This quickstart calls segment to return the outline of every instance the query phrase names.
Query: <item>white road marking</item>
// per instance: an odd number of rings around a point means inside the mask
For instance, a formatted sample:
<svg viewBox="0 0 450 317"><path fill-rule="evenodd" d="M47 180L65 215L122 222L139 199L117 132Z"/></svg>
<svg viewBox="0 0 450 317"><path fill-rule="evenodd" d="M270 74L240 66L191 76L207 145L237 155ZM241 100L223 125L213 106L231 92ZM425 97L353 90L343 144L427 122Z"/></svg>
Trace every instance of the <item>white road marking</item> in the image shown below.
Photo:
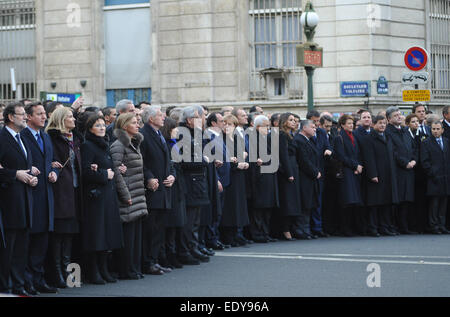
<svg viewBox="0 0 450 317"><path fill-rule="evenodd" d="M446 259L450 259L450 256L445 256L423 255L382 255L376 254L372 255L368 254L340 254L318 253L272 253L250 252L246 252L242 254L253 255L261 255L292 256L320 256L343 257L369 257L392 258L427 258ZM223 254L227 252L225 252L215 253L218 254ZM241 254L236 252L231 254Z"/></svg>
<svg viewBox="0 0 450 317"><path fill-rule="evenodd" d="M422 261L424 260L416 261L399 260L373 259L355 259L340 257L334 257L330 254L328 254L328 257L320 256L289 255L277 254L271 254L239 253L218 252L215 256L233 257L256 258L281 259L306 260L324 261L347 262L356 262L373 263L371 262L394 264L403 264L426 265L437 265L450 266L450 262L440 262ZM354 256L356 257L365 255L344 255L347 256ZM412 257L420 257L418 256L409 256ZM435 256L439 259L441 257ZM376 257L380 257L377 254ZM408 257L407 255L402 257ZM396 257L394 256L388 256L391 257ZM369 255L368 257L373 257Z"/></svg>

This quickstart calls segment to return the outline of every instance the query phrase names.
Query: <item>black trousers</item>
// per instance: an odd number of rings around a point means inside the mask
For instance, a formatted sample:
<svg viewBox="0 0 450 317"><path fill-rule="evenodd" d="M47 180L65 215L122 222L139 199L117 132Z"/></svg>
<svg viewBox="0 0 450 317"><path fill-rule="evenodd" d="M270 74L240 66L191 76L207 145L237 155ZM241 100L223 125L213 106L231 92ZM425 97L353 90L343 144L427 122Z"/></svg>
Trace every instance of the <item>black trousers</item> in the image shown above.
<svg viewBox="0 0 450 317"><path fill-rule="evenodd" d="M199 244L199 232L201 216L201 207L187 207L186 212L187 219L186 224L183 228L183 233L181 241L180 255L185 256L190 255L190 252L197 249Z"/></svg>
<svg viewBox="0 0 450 317"><path fill-rule="evenodd" d="M171 254L174 255L180 255L181 245L181 241L183 233L183 228L181 227L168 227L166 230L166 245L165 249L166 253L167 256Z"/></svg>
<svg viewBox="0 0 450 317"><path fill-rule="evenodd" d="M428 217L429 230L434 230L445 229L446 223L446 217L448 197L446 196L431 196L429 200Z"/></svg>
<svg viewBox="0 0 450 317"><path fill-rule="evenodd" d="M147 267L158 263L158 257L161 250L164 246L165 240L165 233L167 217L167 211L159 209L160 210L153 209L149 213L143 221L143 252L142 256L143 262L143 266Z"/></svg>
<svg viewBox="0 0 450 317"><path fill-rule="evenodd" d="M392 210L392 205L385 205L383 206L374 206L368 207L368 215L367 219L368 223L368 231L371 232L383 231L387 230L390 231L393 229L393 225L392 221L393 217Z"/></svg>
<svg viewBox="0 0 450 317"><path fill-rule="evenodd" d="M141 268L142 252L142 218L134 221L126 223L122 223L123 233L124 247L119 251L120 261L120 266L119 270L121 276L127 276L131 274L136 274L142 272Z"/></svg>
<svg viewBox="0 0 450 317"><path fill-rule="evenodd" d="M251 212L252 217L250 219L250 234L253 239L262 239L269 236L270 224L270 219L272 212L272 208L252 208L252 214Z"/></svg>
<svg viewBox="0 0 450 317"><path fill-rule="evenodd" d="M336 188L338 187L337 179L331 176L326 175L324 182L324 186L322 206L322 226L324 232L332 234L336 234L339 228L339 211L337 207L338 203L338 196Z"/></svg>
<svg viewBox="0 0 450 317"><path fill-rule="evenodd" d="M26 280L26 284L31 285L41 285L45 283L44 275L45 271L44 269L45 261L47 253L49 241L49 232L45 232L41 233L29 233L28 261L25 274Z"/></svg>
<svg viewBox="0 0 450 317"><path fill-rule="evenodd" d="M0 248L0 293L9 293L13 290L23 290L25 282L25 270L28 259L29 229L5 229L4 234L5 236L6 248Z"/></svg>
<svg viewBox="0 0 450 317"><path fill-rule="evenodd" d="M280 226L281 232L288 232L293 233L296 229L296 224L297 216L282 216L280 220Z"/></svg>
<svg viewBox="0 0 450 317"><path fill-rule="evenodd" d="M310 224L311 218L311 214L312 210L308 209L302 209L300 213L300 216L297 216L296 221L296 229L299 234L306 234L311 235Z"/></svg>
<svg viewBox="0 0 450 317"><path fill-rule="evenodd" d="M409 214L413 212L414 208L413 204L409 202L402 202L396 209L395 218L397 225L400 231L408 231L409 229Z"/></svg>
<svg viewBox="0 0 450 317"><path fill-rule="evenodd" d="M231 244L234 242L236 242L236 240L238 233L238 228L236 227L220 227L220 240L225 244Z"/></svg>
<svg viewBox="0 0 450 317"><path fill-rule="evenodd" d="M344 234L349 234L353 233L354 222L355 220L355 216L358 207L354 206L348 206L340 208L339 213L339 226L340 230L339 231Z"/></svg>

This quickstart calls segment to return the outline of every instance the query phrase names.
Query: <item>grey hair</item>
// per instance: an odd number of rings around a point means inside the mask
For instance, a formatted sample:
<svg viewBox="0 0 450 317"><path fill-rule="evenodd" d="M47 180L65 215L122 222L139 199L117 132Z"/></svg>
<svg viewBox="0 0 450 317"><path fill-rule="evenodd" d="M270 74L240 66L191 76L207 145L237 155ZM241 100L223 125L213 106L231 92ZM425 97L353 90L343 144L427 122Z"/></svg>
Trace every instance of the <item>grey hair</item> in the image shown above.
<svg viewBox="0 0 450 317"><path fill-rule="evenodd" d="M255 117L254 122L254 126L256 127L260 126L264 123L266 122L270 124L270 122L268 118L264 115L259 115Z"/></svg>
<svg viewBox="0 0 450 317"><path fill-rule="evenodd" d="M171 110L170 113L169 117L174 120L178 123L181 122L181 121L183 114L184 109L178 107Z"/></svg>
<svg viewBox="0 0 450 317"><path fill-rule="evenodd" d="M435 123L436 121L440 121L440 119L438 115L434 114L430 114L427 116L426 123L427 125L431 127L431 124Z"/></svg>
<svg viewBox="0 0 450 317"><path fill-rule="evenodd" d="M386 109L386 115L387 119L390 119L393 113L399 111L400 111L399 107L395 106L391 106Z"/></svg>
<svg viewBox="0 0 450 317"><path fill-rule="evenodd" d="M155 117L158 111L158 110L162 110L160 106L153 105L155 106L152 106L145 108L142 114L141 114L143 122L146 123L148 123L149 119Z"/></svg>
<svg viewBox="0 0 450 317"><path fill-rule="evenodd" d="M204 113L204 108L202 106L198 105L194 105L193 107L197 110L199 116L202 116Z"/></svg>
<svg viewBox="0 0 450 317"><path fill-rule="evenodd" d="M116 105L116 110L118 113L122 113L125 112L128 106L128 104L133 104L133 101L127 99L123 99L119 101L118 101Z"/></svg>
<svg viewBox="0 0 450 317"><path fill-rule="evenodd" d="M311 120L301 120L300 122L299 129L301 132L304 128L305 127L309 125L314 123L313 122L312 120Z"/></svg>
<svg viewBox="0 0 450 317"><path fill-rule="evenodd" d="M196 113L199 114L198 112L199 110L197 106L189 106L185 108L184 107L183 112L182 120L184 123L188 119L195 117Z"/></svg>

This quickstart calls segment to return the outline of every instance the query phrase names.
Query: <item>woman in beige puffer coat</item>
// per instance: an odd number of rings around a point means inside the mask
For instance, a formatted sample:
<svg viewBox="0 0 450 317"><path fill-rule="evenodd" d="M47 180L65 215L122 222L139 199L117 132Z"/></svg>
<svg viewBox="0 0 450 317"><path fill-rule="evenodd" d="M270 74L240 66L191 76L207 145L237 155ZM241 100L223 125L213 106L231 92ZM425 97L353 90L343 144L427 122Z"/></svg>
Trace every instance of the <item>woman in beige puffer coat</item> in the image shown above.
<svg viewBox="0 0 450 317"><path fill-rule="evenodd" d="M119 116L115 124L114 135L118 138L111 146L111 155L114 163L114 167L116 186L119 200L120 216L123 228L124 243L124 247L120 252L120 271L119 278L124 279L135 279L142 278L141 265L142 218L148 214L145 193L142 155L140 152L140 144L143 140L143 136L139 132L139 126L135 114L131 113L127 113ZM127 168L125 173L121 174L118 167Z"/></svg>

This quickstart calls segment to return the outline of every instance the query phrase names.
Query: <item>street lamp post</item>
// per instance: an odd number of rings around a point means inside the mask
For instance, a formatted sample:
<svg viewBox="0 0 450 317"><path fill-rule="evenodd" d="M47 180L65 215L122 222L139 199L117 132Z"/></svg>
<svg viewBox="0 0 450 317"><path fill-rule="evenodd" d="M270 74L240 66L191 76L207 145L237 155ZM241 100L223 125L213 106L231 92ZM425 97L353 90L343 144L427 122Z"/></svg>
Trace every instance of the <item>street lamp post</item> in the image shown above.
<svg viewBox="0 0 450 317"><path fill-rule="evenodd" d="M304 32L306 36L307 40L304 47L317 47L317 44L313 42L314 35L315 33L315 29L319 22L319 18L316 12L314 11L312 3L308 1L305 8L305 11L302 13L300 22L304 28ZM315 68L314 66L310 66L304 65L307 76L308 82L308 111L314 109L313 81L313 76Z"/></svg>

